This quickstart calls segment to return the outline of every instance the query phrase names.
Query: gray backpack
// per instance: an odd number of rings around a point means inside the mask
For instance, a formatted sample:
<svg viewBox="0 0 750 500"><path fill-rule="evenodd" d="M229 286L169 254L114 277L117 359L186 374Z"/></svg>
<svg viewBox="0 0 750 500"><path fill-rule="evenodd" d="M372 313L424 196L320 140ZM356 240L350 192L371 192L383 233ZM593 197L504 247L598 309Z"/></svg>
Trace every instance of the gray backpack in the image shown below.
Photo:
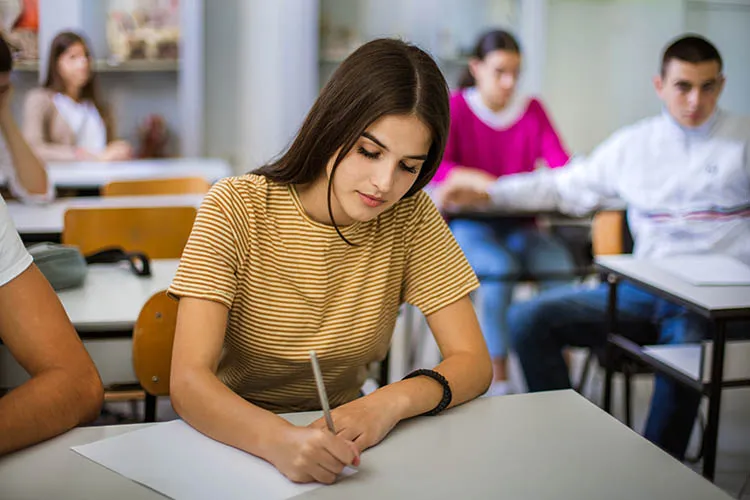
<svg viewBox="0 0 750 500"><path fill-rule="evenodd" d="M123 261L128 261L133 272L139 276L151 276L149 259L145 254L137 252L126 252L121 248L116 247L103 249L85 257L77 247L52 243L44 242L29 246L27 249L32 256L36 265L55 290L61 290L80 286L84 283L88 270L87 264L104 263L115 263Z"/></svg>
<svg viewBox="0 0 750 500"><path fill-rule="evenodd" d="M80 286L85 280L88 271L86 259L77 247L52 243L43 242L28 247L27 249L32 256L37 266L55 290L60 290Z"/></svg>

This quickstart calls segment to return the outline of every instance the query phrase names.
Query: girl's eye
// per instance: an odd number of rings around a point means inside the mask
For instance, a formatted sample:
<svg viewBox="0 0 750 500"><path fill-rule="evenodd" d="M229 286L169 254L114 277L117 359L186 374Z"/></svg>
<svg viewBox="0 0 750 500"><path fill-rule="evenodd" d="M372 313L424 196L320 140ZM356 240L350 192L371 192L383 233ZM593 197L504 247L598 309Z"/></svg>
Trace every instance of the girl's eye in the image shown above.
<svg viewBox="0 0 750 500"><path fill-rule="evenodd" d="M402 162L401 163L401 168L407 172L412 173L410 174L415 174L418 172L418 168L416 167L409 166Z"/></svg>
<svg viewBox="0 0 750 500"><path fill-rule="evenodd" d="M358 148L358 153L365 157L369 159L375 159L379 158L380 154L379 152L373 152L369 151L363 147L361 146L359 147Z"/></svg>

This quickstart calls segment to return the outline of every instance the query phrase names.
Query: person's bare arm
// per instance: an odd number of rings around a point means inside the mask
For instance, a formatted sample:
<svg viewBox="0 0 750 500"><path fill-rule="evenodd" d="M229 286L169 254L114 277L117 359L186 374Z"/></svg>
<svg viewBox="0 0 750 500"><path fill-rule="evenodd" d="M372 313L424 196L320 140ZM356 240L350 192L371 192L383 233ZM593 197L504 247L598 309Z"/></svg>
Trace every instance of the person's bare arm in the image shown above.
<svg viewBox="0 0 750 500"><path fill-rule="evenodd" d="M92 420L98 415L103 399L103 388L97 370L76 333L54 291L36 266L32 264L29 268L0 288L0 336L6 347L23 368L29 372L32 378L0 399L0 455L34 444L62 433L78 425Z"/></svg>
<svg viewBox="0 0 750 500"><path fill-rule="evenodd" d="M492 378L492 364L473 307L467 295L457 301L429 315L427 320L444 360L433 369L444 376L448 382L452 393L451 407L475 398L487 390ZM443 395L442 385L428 376L420 376L386 385L369 395L336 408L332 413L336 429L342 437L353 440L362 451L380 442L399 421L430 411L438 405ZM325 425L321 419L311 425L319 428Z"/></svg>
<svg viewBox="0 0 750 500"><path fill-rule="evenodd" d="M12 115L10 103L12 98L13 88L8 86L0 95L0 131L3 135L10 155L15 175L15 180L25 194L47 197L51 197L51 191L47 174L44 164L35 154L24 138Z"/></svg>
<svg viewBox="0 0 750 500"><path fill-rule="evenodd" d="M180 300L173 352L170 386L171 401L178 414L193 427L209 437L267 460L293 481L300 482L318 481L331 484L345 465L359 462L355 446L325 430L296 427L280 417L246 401L221 382L216 375L224 341L228 310L223 304L202 299L185 297Z"/></svg>

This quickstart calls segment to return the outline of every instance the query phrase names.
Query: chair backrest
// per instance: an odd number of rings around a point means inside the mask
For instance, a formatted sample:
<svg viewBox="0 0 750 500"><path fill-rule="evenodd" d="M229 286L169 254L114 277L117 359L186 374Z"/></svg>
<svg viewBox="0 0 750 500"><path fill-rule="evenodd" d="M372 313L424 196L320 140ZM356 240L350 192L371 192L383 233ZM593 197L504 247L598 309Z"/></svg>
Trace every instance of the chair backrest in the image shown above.
<svg viewBox="0 0 750 500"><path fill-rule="evenodd" d="M626 212L621 210L610 210L598 212L594 217L592 225L592 251L594 256L618 254L631 253L633 249L633 240L627 222Z"/></svg>
<svg viewBox="0 0 750 500"><path fill-rule="evenodd" d="M165 396L169 394L169 390L172 350L176 324L178 305L177 301L167 296L166 291L161 291L153 295L142 308L133 330L133 367L139 382L146 392L154 396Z"/></svg>
<svg viewBox="0 0 750 500"><path fill-rule="evenodd" d="M119 181L110 182L102 187L101 192L102 196L156 195L193 194L206 194L211 187L209 182L203 178L199 177L182 177L180 178L150 179L145 180Z"/></svg>
<svg viewBox="0 0 750 500"><path fill-rule="evenodd" d="M139 251L145 253L150 259L168 259L180 258L191 231L196 214L195 207L152 207L144 208L138 207L116 208L78 208L70 209L65 212L62 239L62 243L77 246L85 256L106 247L118 246L127 251Z"/></svg>

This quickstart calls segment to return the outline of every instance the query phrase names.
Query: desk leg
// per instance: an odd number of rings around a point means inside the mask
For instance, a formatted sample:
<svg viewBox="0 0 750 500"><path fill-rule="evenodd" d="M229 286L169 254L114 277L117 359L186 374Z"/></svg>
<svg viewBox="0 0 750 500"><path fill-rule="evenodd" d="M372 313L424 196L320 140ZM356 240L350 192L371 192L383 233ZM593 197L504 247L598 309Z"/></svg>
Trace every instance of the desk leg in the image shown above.
<svg viewBox="0 0 750 500"><path fill-rule="evenodd" d="M604 401L603 405L606 412L611 413L612 386L613 374L613 365L615 346L610 342L609 338L607 338L605 348L605 374ZM609 289L607 315L607 337L616 332L616 317L617 289L618 281L616 275L610 274L607 278Z"/></svg>
<svg viewBox="0 0 750 500"><path fill-rule="evenodd" d="M711 378L708 391L709 405L707 423L704 438L704 451L703 476L712 481L714 480L717 447L720 407L721 400L726 336L725 321L717 320L715 324L711 365Z"/></svg>

